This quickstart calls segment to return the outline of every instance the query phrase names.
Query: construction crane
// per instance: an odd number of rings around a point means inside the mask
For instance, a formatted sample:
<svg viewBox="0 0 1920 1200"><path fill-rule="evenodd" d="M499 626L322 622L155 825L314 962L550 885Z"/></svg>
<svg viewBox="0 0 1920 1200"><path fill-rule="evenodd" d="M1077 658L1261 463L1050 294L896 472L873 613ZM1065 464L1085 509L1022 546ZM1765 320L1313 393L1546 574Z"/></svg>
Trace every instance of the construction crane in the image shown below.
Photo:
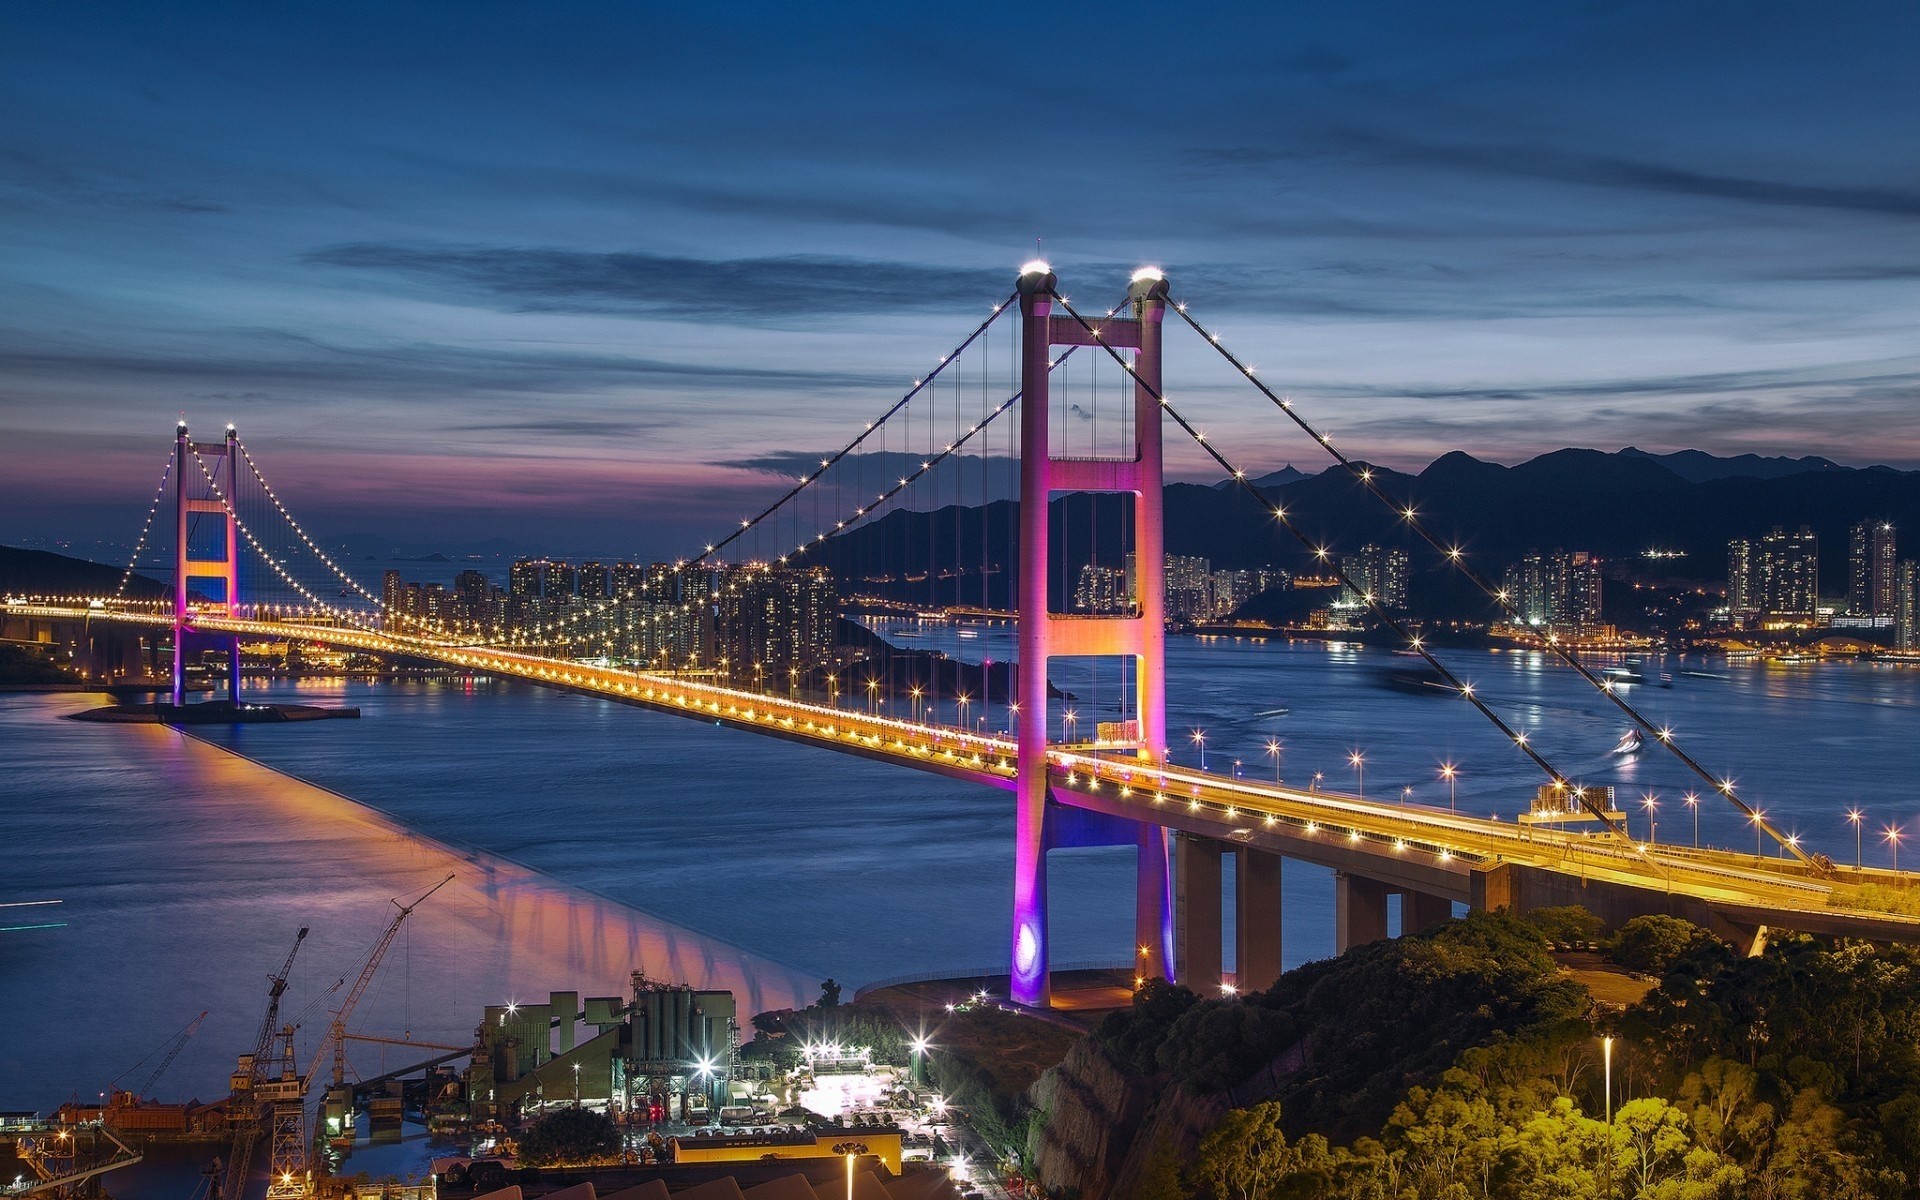
<svg viewBox="0 0 1920 1200"><path fill-rule="evenodd" d="M366 991L403 923L420 904L455 878L451 872L409 904L401 905L397 899L390 901L399 909L380 936L348 994L332 1015L329 1028L304 1072L293 1073L292 1027L282 1029L281 1077L262 1086L262 1098L273 1103L270 1173L267 1200L305 1200L309 1193L309 1139L306 1135L306 1097L322 1061L332 1053L336 1084L344 1084L346 1023Z"/></svg>
<svg viewBox="0 0 1920 1200"><path fill-rule="evenodd" d="M132 1095L139 1097L151 1096L158 1082L188 1042L193 1037L209 1014L204 1011L160 1046L108 1083L108 1091L113 1090L120 1080L140 1068L156 1053L162 1054L159 1063L136 1087L129 1089Z"/></svg>
<svg viewBox="0 0 1920 1200"><path fill-rule="evenodd" d="M363 995L405 920L422 903L456 876L450 873L408 906L400 906L397 899L390 901L399 909L371 952L359 976L340 1007L334 1011L327 1036L305 1076L310 1083L320 1058L330 1044L333 1057L333 1084L337 1087L345 1083L345 1066L346 1022Z"/></svg>
<svg viewBox="0 0 1920 1200"><path fill-rule="evenodd" d="M281 1034L280 1008L295 959L310 929L302 925L279 971L269 977L268 1002L252 1052L241 1055L231 1078L232 1095L230 1117L234 1127L234 1135L221 1181L220 1193L223 1200L243 1200L253 1149L259 1138L264 1115L260 1106L261 1085L266 1082L266 1066L277 1037Z"/></svg>

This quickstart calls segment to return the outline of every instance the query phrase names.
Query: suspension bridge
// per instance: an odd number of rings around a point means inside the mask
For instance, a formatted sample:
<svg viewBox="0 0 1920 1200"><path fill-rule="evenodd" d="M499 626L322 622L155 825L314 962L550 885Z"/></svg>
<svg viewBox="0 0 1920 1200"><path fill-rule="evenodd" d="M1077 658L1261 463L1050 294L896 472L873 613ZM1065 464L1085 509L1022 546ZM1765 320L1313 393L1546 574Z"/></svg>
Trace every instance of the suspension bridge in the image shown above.
<svg viewBox="0 0 1920 1200"><path fill-rule="evenodd" d="M228 695L238 700L241 641L290 641L510 677L1012 791L1015 817L1009 961L1014 1001L1050 1005L1047 853L1058 848L1120 845L1136 851L1134 951L1139 979L1161 976L1204 990L1263 989L1280 975L1281 876L1287 858L1333 869L1339 949L1388 936L1389 896L1398 895L1403 933L1451 919L1455 905L1522 910L1578 902L1614 923L1648 912L1686 916L1751 949L1773 929L1920 943L1920 918L1891 910L1906 881L1898 872L1837 866L1782 831L1552 631L1538 646L1779 850L1777 857L1636 841L1597 790L1574 780L1377 594L1176 406L1163 381L1166 326L1183 326L1239 380L1353 477L1359 497L1382 508L1485 599L1491 612L1519 624L1515 601L1360 462L1261 378L1179 301L1158 269L1142 268L1114 309L1084 314L1066 299L1045 262L1023 267L1013 293L878 418L798 477L777 500L672 568L677 589L637 611L617 592L511 627L396 614L296 521L231 425L218 442L196 441L182 423L118 593L91 597L9 597L2 618L9 628L132 628L172 641L172 704L184 704L189 658L208 647L229 649ZM1172 762L1166 730L1163 433L1182 434L1324 572L1333 576L1503 742L1541 772L1544 794L1594 830L1487 818L1191 769ZM1001 731L984 719L941 723L936 704L903 720L839 687L752 688L714 665L674 660L651 635L722 599L728 562L787 568L815 562L918 498L929 530L952 528L944 563L931 543L906 548L920 575L898 570L898 555L867 577L920 579L931 602L1012 608L1019 645ZM1113 664L1125 718L1084 739L1047 670L1052 659ZM1075 611L1063 564L1125 557L1131 578L1125 602L1107 611ZM172 590L167 600L125 595L169 495L173 496ZM1084 508L1087 545L1068 555L1061 497L1116 496L1122 503ZM1234 972L1225 972L1223 862L1234 859ZM988 525L1002 519L1013 562L996 562ZM1083 400L1066 374L1075 357L1090 373ZM996 460L1010 492L993 498ZM1004 384L996 386L996 344L1005 354ZM992 694L982 667L982 711Z"/></svg>

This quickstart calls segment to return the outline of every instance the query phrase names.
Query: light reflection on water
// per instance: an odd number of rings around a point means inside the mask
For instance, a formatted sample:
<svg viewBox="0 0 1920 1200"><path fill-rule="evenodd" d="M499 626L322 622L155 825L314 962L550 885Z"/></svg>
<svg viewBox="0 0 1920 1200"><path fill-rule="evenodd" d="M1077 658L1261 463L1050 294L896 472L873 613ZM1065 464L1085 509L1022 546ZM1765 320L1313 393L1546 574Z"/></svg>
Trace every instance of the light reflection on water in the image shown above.
<svg viewBox="0 0 1920 1200"><path fill-rule="evenodd" d="M254 1036L265 980L302 922L314 926L288 1005L321 1013L328 984L353 970L386 919L388 897L426 887L451 868L460 879L418 911L366 1003L364 1029L462 1042L484 1003L565 988L617 994L629 969L742 991L745 1012L809 1000L827 974L849 985L890 974L988 966L1005 956L1011 813L1008 794L699 723L511 683L311 681L256 685L252 693L361 705L362 721L208 731L208 737L342 795L307 786L163 730L57 721L90 699L0 696L0 825L9 849L5 899L64 898L66 929L0 939L0 1026L28 1035L0 1040L0 1107L44 1106L97 1089L205 1007L214 1011L160 1089L171 1096L222 1094L234 1051ZM1511 814L1536 784L1534 773L1463 704L1387 690L1381 673L1403 661L1359 646L1175 638L1169 644L1171 741L1181 762L1197 757L1186 732L1205 729L1210 767L1271 779L1266 740L1282 739L1289 782L1324 771L1328 787L1353 787L1348 751L1364 750L1366 794L1445 806L1440 760L1461 764L1460 808ZM1816 847L1849 862L1854 848L1843 810L1859 802L1873 824L1920 822L1905 786L1920 773L1920 671L1841 666L1782 669L1713 663L1714 680L1677 676L1672 689L1634 688L1633 697ZM1661 795L1660 840L1692 836L1677 797L1689 782L1665 757L1609 758L1624 719L1537 654L1450 654L1493 703L1576 778ZM1126 959L1131 938L1131 851L1064 851L1051 857L1055 959ZM1331 952L1331 894L1324 871L1287 865L1284 963L1290 966ZM1011 627L987 626L970 639L931 623L911 645L974 659L1011 654ZM1730 810L1702 814L1703 841L1750 848L1751 833ZM1102 711L1114 690L1069 671L1059 681ZM968 718L1005 719L975 702ZM365 1070L392 1064L366 1049Z"/></svg>

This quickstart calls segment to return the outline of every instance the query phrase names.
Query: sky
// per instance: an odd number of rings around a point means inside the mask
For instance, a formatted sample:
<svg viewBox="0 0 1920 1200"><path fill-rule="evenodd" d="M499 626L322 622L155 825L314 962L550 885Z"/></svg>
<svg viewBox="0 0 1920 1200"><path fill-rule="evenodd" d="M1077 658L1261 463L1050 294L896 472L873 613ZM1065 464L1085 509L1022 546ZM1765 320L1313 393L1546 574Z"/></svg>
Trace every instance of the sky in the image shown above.
<svg viewBox="0 0 1920 1200"><path fill-rule="evenodd" d="M1162 265L1180 298L1356 455L1412 469L1453 448L1505 463L1564 446L1803 455L1920 469L1920 71L1920 9L1910 4L1695 3L1188 5L486 3L217 5L0 5L0 541L132 539L158 481L176 418L212 435L232 420L290 507L327 539L374 535L425 546L500 537L529 548L670 556L697 547L785 486L765 465L834 451L980 321L1039 247L1070 296L1117 296L1135 265ZM1323 463L1197 346L1169 350L1169 388L1251 472ZM1209 480L1220 473L1188 450L1170 459L1174 473Z"/></svg>

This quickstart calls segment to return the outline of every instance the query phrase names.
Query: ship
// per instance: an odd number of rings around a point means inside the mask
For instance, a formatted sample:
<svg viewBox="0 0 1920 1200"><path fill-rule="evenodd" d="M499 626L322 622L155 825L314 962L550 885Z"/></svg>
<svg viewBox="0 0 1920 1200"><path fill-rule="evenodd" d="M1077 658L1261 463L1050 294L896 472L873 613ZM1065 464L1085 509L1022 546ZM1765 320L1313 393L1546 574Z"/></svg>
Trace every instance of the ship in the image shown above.
<svg viewBox="0 0 1920 1200"><path fill-rule="evenodd" d="M1613 756L1628 756L1636 754L1642 749L1643 739L1640 730L1636 728L1629 728L1609 753Z"/></svg>

